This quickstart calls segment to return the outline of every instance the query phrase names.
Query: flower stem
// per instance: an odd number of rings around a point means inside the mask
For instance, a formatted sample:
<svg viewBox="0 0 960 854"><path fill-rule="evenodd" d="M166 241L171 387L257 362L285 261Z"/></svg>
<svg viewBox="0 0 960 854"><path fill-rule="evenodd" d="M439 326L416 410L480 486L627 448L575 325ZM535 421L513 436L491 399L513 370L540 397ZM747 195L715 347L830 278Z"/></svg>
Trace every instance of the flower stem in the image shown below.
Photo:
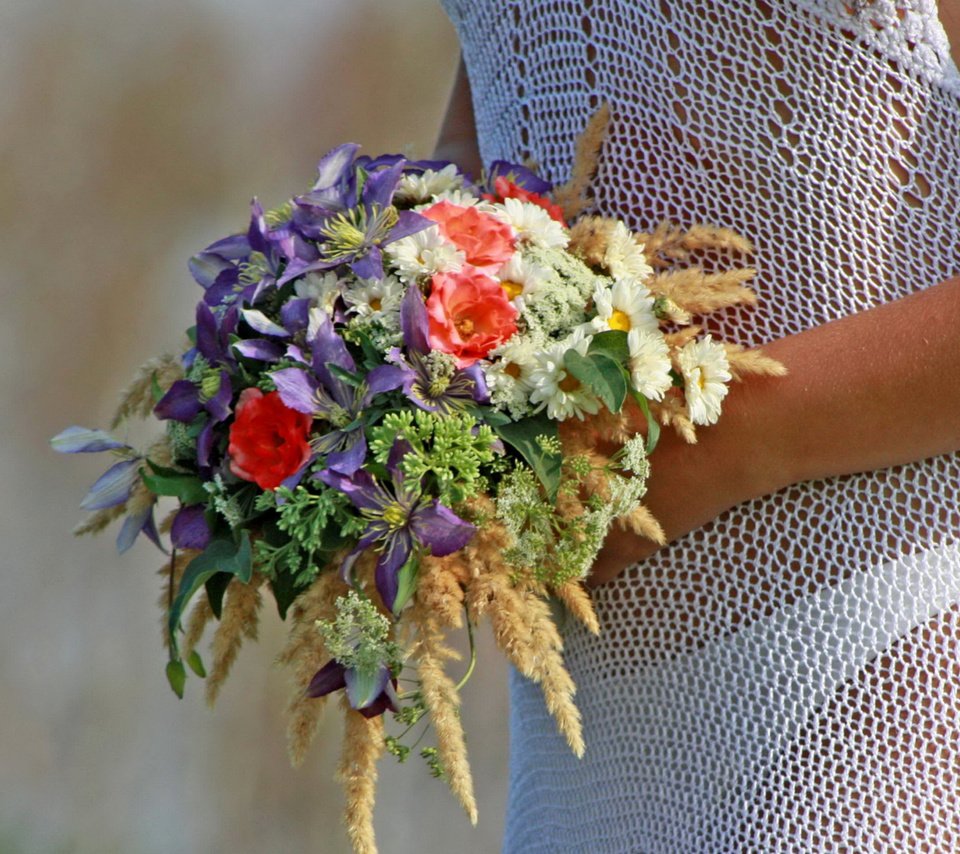
<svg viewBox="0 0 960 854"><path fill-rule="evenodd" d="M466 622L469 643L470 645L470 660L468 668L461 680L457 683L456 688L458 693L470 678L475 668L477 660L477 651L473 633L473 626L468 615Z"/></svg>

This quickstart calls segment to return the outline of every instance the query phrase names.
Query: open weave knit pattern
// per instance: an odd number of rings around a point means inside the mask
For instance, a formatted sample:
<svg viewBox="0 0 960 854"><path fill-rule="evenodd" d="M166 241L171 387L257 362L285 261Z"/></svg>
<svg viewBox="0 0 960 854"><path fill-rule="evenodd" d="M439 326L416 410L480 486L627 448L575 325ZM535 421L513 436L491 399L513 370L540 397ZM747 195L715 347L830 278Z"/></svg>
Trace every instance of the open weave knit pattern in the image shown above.
<svg viewBox="0 0 960 854"><path fill-rule="evenodd" d="M578 762L556 733L536 687L513 675L511 780L506 852L957 852L960 844L960 455L949 455L889 470L802 484L735 508L596 592L603 636L566 627L566 656L585 721L586 757ZM661 220L730 226L755 241L759 307L710 321L723 338L753 346L891 300L960 273L960 80L932 0L446 0L470 73L483 160L532 158L555 181L567 177L575 138L599 103L610 102L612 119L594 188L597 208L645 230ZM943 377L954 395L957 377Z"/></svg>

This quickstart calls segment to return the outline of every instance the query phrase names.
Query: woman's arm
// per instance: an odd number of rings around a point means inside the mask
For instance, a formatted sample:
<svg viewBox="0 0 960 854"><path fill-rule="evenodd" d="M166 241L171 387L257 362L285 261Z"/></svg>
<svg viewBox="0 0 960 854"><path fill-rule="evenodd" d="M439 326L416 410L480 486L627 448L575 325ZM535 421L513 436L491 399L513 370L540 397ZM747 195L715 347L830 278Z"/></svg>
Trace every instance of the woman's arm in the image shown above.
<svg viewBox="0 0 960 854"><path fill-rule="evenodd" d="M479 179L482 166L476 138L476 131L470 87L464 63L461 58L458 68L454 84L433 156L436 159L453 161L464 171Z"/></svg>
<svg viewBox="0 0 960 854"><path fill-rule="evenodd" d="M698 430L699 444L690 447L666 430L651 458L652 472L645 501L671 541L704 524L732 506L800 481L873 470L960 450L960 276L900 299L767 344L763 352L787 365L789 376L774 379L758 378L732 386L718 424ZM598 558L589 582L596 585L619 574L626 566L651 554L657 547L649 541L614 528Z"/></svg>

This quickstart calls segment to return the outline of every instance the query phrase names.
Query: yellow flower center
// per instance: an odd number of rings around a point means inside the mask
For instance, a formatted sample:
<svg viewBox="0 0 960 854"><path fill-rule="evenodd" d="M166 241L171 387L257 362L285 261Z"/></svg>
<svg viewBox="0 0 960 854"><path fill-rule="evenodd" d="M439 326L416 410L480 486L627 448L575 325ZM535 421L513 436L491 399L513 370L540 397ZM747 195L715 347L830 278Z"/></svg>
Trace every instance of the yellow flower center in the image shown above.
<svg viewBox="0 0 960 854"><path fill-rule="evenodd" d="M501 286L505 292L509 300L513 300L514 299L523 293L523 285L519 283L511 281L502 281Z"/></svg>
<svg viewBox="0 0 960 854"><path fill-rule="evenodd" d="M393 530L401 528L406 520L406 513L399 503L394 502L383 510L383 518Z"/></svg>
<svg viewBox="0 0 960 854"><path fill-rule="evenodd" d="M507 364L504 369L504 373L516 380L520 379L522 371L519 365L511 362Z"/></svg>
<svg viewBox="0 0 960 854"><path fill-rule="evenodd" d="M581 385L579 381L571 374L567 373L562 381L558 384L558 388L565 393L571 393L577 390Z"/></svg>
<svg viewBox="0 0 960 854"><path fill-rule="evenodd" d="M631 329L631 324L629 316L624 312L618 309L614 309L608 321L608 326L614 330L625 331L629 332Z"/></svg>
<svg viewBox="0 0 960 854"><path fill-rule="evenodd" d="M457 318L454 323L455 327L462 338L472 335L474 331L474 323L472 319L468 317L461 318Z"/></svg>
<svg viewBox="0 0 960 854"><path fill-rule="evenodd" d="M380 297L373 297L369 302L370 308L374 311L380 311L382 306L382 302Z"/></svg>

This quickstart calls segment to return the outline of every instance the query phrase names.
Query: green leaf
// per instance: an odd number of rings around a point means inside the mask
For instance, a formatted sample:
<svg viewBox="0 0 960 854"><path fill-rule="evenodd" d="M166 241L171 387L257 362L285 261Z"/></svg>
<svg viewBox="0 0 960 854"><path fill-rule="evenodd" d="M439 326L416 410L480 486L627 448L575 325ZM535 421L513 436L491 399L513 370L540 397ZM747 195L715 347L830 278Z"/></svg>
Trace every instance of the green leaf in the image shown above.
<svg viewBox="0 0 960 854"><path fill-rule="evenodd" d="M146 461L153 473L149 474L141 468L141 475L144 483L150 491L159 496L171 496L179 498L183 505L192 505L205 503L209 496L203 487L203 483L199 477L172 469L159 466L148 460Z"/></svg>
<svg viewBox="0 0 960 854"><path fill-rule="evenodd" d="M170 660L166 666L166 675L170 686L178 698L182 699L184 695L184 690L186 678L186 671L181 660Z"/></svg>
<svg viewBox="0 0 960 854"><path fill-rule="evenodd" d="M326 366L332 375L338 378L352 387L357 388L363 383L363 377L352 372L348 371L332 362L327 362Z"/></svg>
<svg viewBox="0 0 960 854"><path fill-rule="evenodd" d="M201 658L199 654L196 650L192 650L187 659L187 663L191 670L200 678L205 678L207 674Z"/></svg>
<svg viewBox="0 0 960 854"><path fill-rule="evenodd" d="M472 413L477 420L481 420L494 428L507 424L512 422L509 416L502 412L491 407L478 407L471 407L469 411Z"/></svg>
<svg viewBox="0 0 960 854"><path fill-rule="evenodd" d="M233 576L226 572L218 572L204 582L205 590L212 612L217 620L221 619L223 599L227 588Z"/></svg>
<svg viewBox="0 0 960 854"><path fill-rule="evenodd" d="M647 426L646 451L648 455L652 453L657 444L660 434L660 426L653 416L650 410L648 400L643 395L631 388L631 394L637 403L646 418Z"/></svg>
<svg viewBox="0 0 960 854"><path fill-rule="evenodd" d="M558 438L558 424L542 413L521 420L492 426L501 439L515 449L536 474L543 485L550 501L555 500L560 481L562 461L562 455L546 453L537 441L537 437L542 435L551 438Z"/></svg>
<svg viewBox="0 0 960 854"><path fill-rule="evenodd" d="M290 572L278 572L270 580L271 588L277 607L280 618L285 619L287 611L296 598L305 590L306 586L296 585L294 577Z"/></svg>
<svg viewBox="0 0 960 854"><path fill-rule="evenodd" d="M397 616L415 592L419 573L420 559L419 554L413 553L400 569L398 575L398 593L393 608L393 613Z"/></svg>
<svg viewBox="0 0 960 854"><path fill-rule="evenodd" d="M218 572L224 572L236 577L244 583L248 583L252 576L252 551L248 533L243 531L239 545L228 539L218 539L211 542L206 549L189 564L184 572L178 591L171 605L168 617L168 624L172 655L176 661L178 655L176 637L181 618L186 606L196 591Z"/></svg>
<svg viewBox="0 0 960 854"><path fill-rule="evenodd" d="M609 330L595 335L591 340L588 350L589 354L597 353L607 356L622 365L627 365L629 358L628 333L620 330Z"/></svg>
<svg viewBox="0 0 960 854"><path fill-rule="evenodd" d="M620 363L600 353L584 356L572 348L564 354L564 368L582 384L598 395L610 412L617 413L621 410L627 393L628 384Z"/></svg>

